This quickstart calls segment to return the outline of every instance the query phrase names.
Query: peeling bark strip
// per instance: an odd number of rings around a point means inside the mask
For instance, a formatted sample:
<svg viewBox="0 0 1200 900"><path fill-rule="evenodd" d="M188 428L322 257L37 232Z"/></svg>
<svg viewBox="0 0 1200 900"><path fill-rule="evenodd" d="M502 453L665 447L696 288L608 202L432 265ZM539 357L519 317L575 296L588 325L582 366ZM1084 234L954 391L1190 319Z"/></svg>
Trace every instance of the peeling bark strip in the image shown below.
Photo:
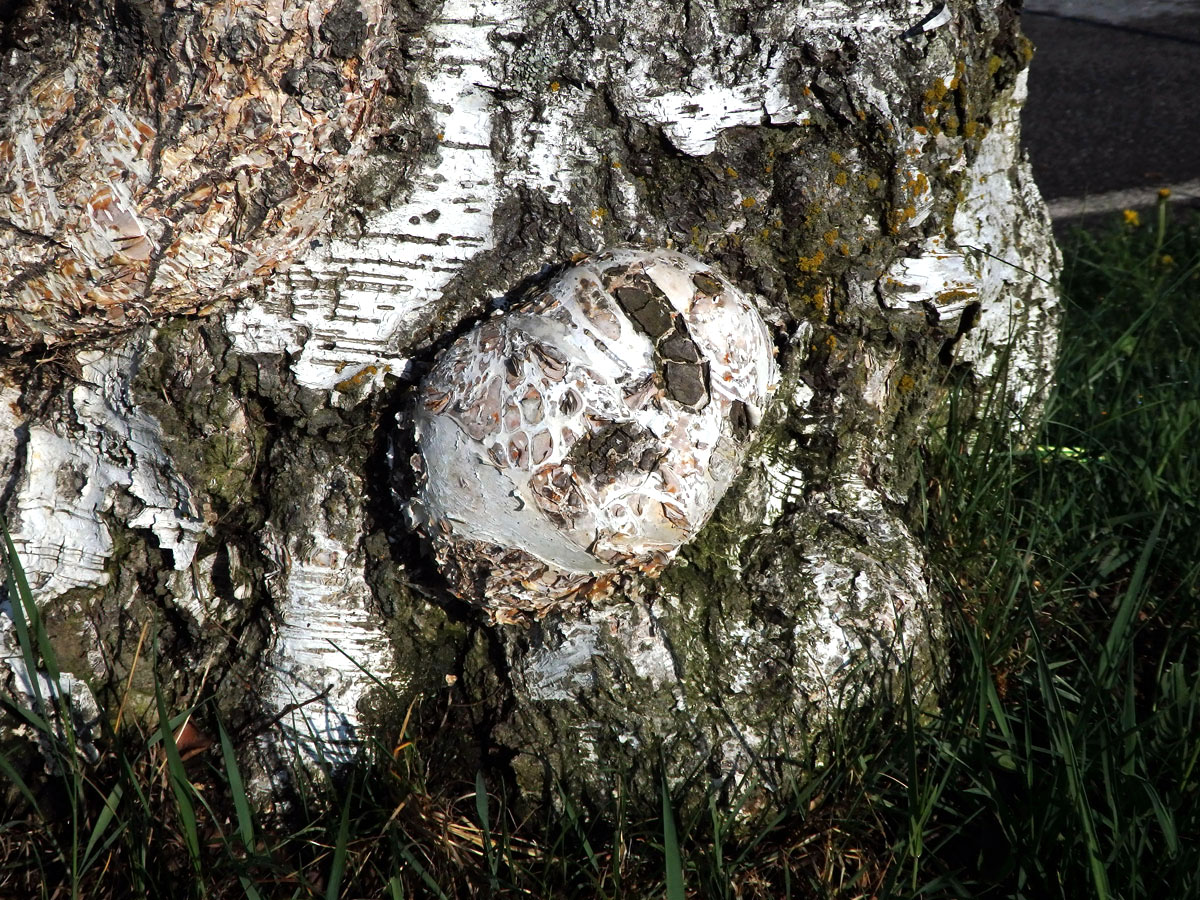
<svg viewBox="0 0 1200 900"><path fill-rule="evenodd" d="M519 8L507 0L444 0L437 16L408 49L414 62L408 73L425 96L425 109L434 121L436 151L405 185L406 201L373 215L357 239L335 236L271 287L263 304L246 307L231 318L229 327L243 352L288 352L298 355L292 368L300 385L328 390L368 366L382 375L381 361L391 361L394 371L403 371L405 359L393 360L400 341L425 328L444 287L470 258L494 248L493 216L498 202L497 165L491 149L495 51L499 34L521 28Z"/></svg>
<svg viewBox="0 0 1200 900"><path fill-rule="evenodd" d="M274 649L265 659L264 708L285 717L279 723L284 735L283 747L298 747L309 764L339 764L351 760L358 748L359 703L373 683L364 673L387 673L392 659L364 573L364 557L357 538L348 541L333 528L314 522L314 534L281 534L269 527L262 536L264 548L275 565L276 575L268 580L271 597L280 617ZM355 490L360 498L365 493L359 483L331 485L327 480L313 485L312 509L319 509L329 502L332 490ZM274 732L267 739L267 751L277 750L281 742Z"/></svg>
<svg viewBox="0 0 1200 900"><path fill-rule="evenodd" d="M129 527L148 529L170 555L177 573L187 571L195 555L198 538L204 529L189 486L180 479L164 447L160 424L136 405L129 388L145 348L135 341L106 356L93 351L82 353L80 381L71 391L68 414L75 428L57 428L51 423L30 425L24 449L26 478L15 505L15 521L19 524L18 549L39 598L50 599L77 587L93 588L105 586L111 578L105 567L113 551L113 539L104 521L122 494L130 499L123 520Z"/></svg>
<svg viewBox="0 0 1200 900"><path fill-rule="evenodd" d="M31 0L3 35L5 108L0 119L4 340L17 347L88 338L96 347L54 353L56 363L0 376L0 494L74 690L85 683L153 696L154 676L186 701L203 685L268 758L301 746L315 760L345 758L365 721L391 721L392 705L449 691L467 721L438 733L483 736L534 798L556 785L603 806L621 775L623 795L659 802L661 759L672 786L756 782L767 804L828 723L879 697L930 703L939 672L940 612L926 582L921 535L906 517L920 451L954 381L981 401L998 391L1016 431L1037 420L1055 355L1057 258L1044 208L1019 152L1018 120L1029 53L1009 2L717 0L444 0L422 13L406 0L252 4L98 3L69 18L66 0ZM779 387L765 412L757 391L726 391L723 347L639 272L599 272L574 299L586 367L548 336L562 322L538 291L605 247L660 254L677 249L707 266L676 286L698 307L735 289L755 306L778 353ZM540 540L535 563L590 582L636 558L661 575L551 611L528 601L542 572L512 550ZM663 420L615 413L627 408L701 422L674 451L714 477L701 506L681 505ZM175 656L154 674L132 666L140 633L152 630ZM441 572L401 514L414 500L424 502ZM613 374L609 412L596 416L583 367ZM488 346L488 377L469 384L455 348ZM170 318L266 280L221 316ZM650 515L606 495L629 482L652 488ZM404 419L419 401L417 420L446 439L417 447ZM0 621L0 665L28 685ZM548 612L530 628L489 628L492 618ZM619 526L598 537L585 493ZM650 558L644 517L660 529L665 558ZM463 507L434 495L479 493ZM599 349L628 337L629 353Z"/></svg>
<svg viewBox="0 0 1200 900"><path fill-rule="evenodd" d="M210 309L218 300L243 292L283 266L322 228L352 169L365 155L376 102L381 94L381 39L388 27L388 6L381 0L296 0L273 3L230 0L197 3L24 0L7 30L0 96L9 99L0 115L0 342L19 349L97 336L171 313Z"/></svg>

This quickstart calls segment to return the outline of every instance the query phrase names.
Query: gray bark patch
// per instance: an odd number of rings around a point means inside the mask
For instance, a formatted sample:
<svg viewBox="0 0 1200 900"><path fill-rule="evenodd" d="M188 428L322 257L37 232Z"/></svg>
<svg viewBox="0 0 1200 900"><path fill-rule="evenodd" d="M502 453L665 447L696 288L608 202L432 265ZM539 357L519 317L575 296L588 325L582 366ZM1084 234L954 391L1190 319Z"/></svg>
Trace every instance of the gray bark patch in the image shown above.
<svg viewBox="0 0 1200 900"><path fill-rule="evenodd" d="M358 0L339 0L323 21L319 29L320 37L328 44L330 55L340 59L349 59L357 54L367 35L367 23Z"/></svg>

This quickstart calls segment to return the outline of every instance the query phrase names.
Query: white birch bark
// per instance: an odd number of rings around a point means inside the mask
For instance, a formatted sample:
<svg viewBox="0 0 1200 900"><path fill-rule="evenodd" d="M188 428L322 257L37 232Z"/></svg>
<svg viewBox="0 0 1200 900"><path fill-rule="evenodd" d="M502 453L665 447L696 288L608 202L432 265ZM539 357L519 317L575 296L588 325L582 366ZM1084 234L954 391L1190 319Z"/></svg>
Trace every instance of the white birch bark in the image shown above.
<svg viewBox="0 0 1200 900"><path fill-rule="evenodd" d="M1017 140L1028 52L1008 3L799 0L753 4L528 0L444 0L430 9L344 0L336 4L194 5L189 32L165 5L146 7L132 36L159 56L137 70L141 94L102 77L113 24L101 15L46 37L80 48L70 64L9 34L8 59L32 67L2 80L9 108L0 125L8 239L0 250L1 312L13 356L4 389L3 470L6 510L23 561L75 675L109 690L130 680L133 638L145 623L188 665L171 667L180 699L208 690L269 755L298 742L310 761L347 759L366 722L384 720L413 696L465 699L522 784L536 792L552 774L602 803L615 767L654 797L650 765L663 749L673 781L701 769L733 787L750 774L769 790L830 718L901 693L901 667L911 667L917 702L929 702L938 674L939 599L930 594L920 536L903 516L916 458L951 366L973 371L980 396L1002 384L1014 423L1036 421L1056 351L1056 248ZM773 330L784 378L744 473L713 522L660 580L531 627L496 627L450 596L399 513L413 482L407 467L409 389L448 338L489 313L517 286L576 255L621 245L680 248L713 264L751 295ZM153 79L189 65L206 75L187 94L200 111L147 150L171 109L187 106ZM100 131L66 114L68 92L98 120L136 123ZM78 139L94 141L87 161L52 153ZM55 367L34 363L51 346Z"/></svg>

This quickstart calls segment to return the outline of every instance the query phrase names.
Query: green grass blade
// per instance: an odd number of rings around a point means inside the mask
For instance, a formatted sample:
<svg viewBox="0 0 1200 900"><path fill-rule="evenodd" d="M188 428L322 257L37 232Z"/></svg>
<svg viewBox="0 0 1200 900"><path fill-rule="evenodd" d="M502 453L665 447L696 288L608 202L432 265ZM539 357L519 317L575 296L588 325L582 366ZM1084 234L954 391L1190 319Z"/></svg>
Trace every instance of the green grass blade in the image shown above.
<svg viewBox="0 0 1200 900"><path fill-rule="evenodd" d="M598 874L602 870L601 862L586 832L585 825L580 818L579 812L573 799L569 796L561 783L556 778L555 786L566 823L571 828L593 871ZM623 818L617 817L618 829L623 823Z"/></svg>
<svg viewBox="0 0 1200 900"><path fill-rule="evenodd" d="M432 876L411 851L410 846L402 844L398 849L403 860L416 871L425 884L439 900L450 900Z"/></svg>
<svg viewBox="0 0 1200 900"><path fill-rule="evenodd" d="M57 734L49 722L35 711L19 703L13 702L4 697L0 697L0 709L22 720L36 732L52 740Z"/></svg>
<svg viewBox="0 0 1200 900"><path fill-rule="evenodd" d="M482 831L482 847L493 892L498 889L498 870L499 862L493 842L490 824L488 797L487 788L482 769L477 769L475 781L475 805Z"/></svg>
<svg viewBox="0 0 1200 900"><path fill-rule="evenodd" d="M124 783L118 783L106 797L104 807L99 814L89 836L80 865L80 872L86 872L99 854L103 852L119 835L121 828L117 829L105 844L97 848L97 846L114 820L124 794L125 788Z"/></svg>
<svg viewBox="0 0 1200 900"><path fill-rule="evenodd" d="M343 806L335 844L334 853L330 869L326 892L326 900L337 900L341 893L341 888L345 873L350 829L350 814L351 798L354 792L352 783Z"/></svg>
<svg viewBox="0 0 1200 900"><path fill-rule="evenodd" d="M194 870L199 873L201 864L199 830L191 794L194 789L189 780L178 749L160 685L155 679L155 696L160 725L158 735L161 739L167 762L168 780L176 801L178 817L184 832L185 841Z"/></svg>
<svg viewBox="0 0 1200 900"><path fill-rule="evenodd" d="M1110 893L1107 871L1098 839L1094 816L1088 798L1072 732L1065 719L1059 699L1059 687L1055 682L1055 676L1035 633L1035 660L1050 729L1051 745L1055 754L1062 763L1067 781L1068 798L1074 808L1083 833L1089 869L1098 900L1108 900Z"/></svg>
<svg viewBox="0 0 1200 900"><path fill-rule="evenodd" d="M10 763L8 759L4 754L0 753L0 771L27 801L38 819L44 820L44 816L36 798L24 780Z"/></svg>
<svg viewBox="0 0 1200 900"><path fill-rule="evenodd" d="M1156 819L1165 839L1168 854L1174 856L1178 854L1180 850L1179 836L1175 826L1173 815L1163 802L1158 792L1150 782L1144 782L1143 787L1151 804Z"/></svg>
<svg viewBox="0 0 1200 900"><path fill-rule="evenodd" d="M5 521L0 518L0 530L3 534L4 548L3 559L5 571L5 582L18 644L22 652L23 662L30 680L33 693L39 712L46 710L37 673L39 668L28 620L29 614L37 616L37 608ZM44 725L39 729L48 734L53 733Z"/></svg>
<svg viewBox="0 0 1200 900"><path fill-rule="evenodd" d="M664 775L662 787L663 844L665 861L666 894L667 900L685 900L685 893L681 852L677 832L673 808L665 777Z"/></svg>
<svg viewBox="0 0 1200 900"><path fill-rule="evenodd" d="M57 660L31 589L16 552L15 546L8 531L6 523L0 520L0 530L3 534L7 568L15 584L23 611L25 622L30 630L27 636L32 638L31 646L36 648L42 656L42 662L55 688L59 687L61 675ZM17 604L13 603L14 621L17 611ZM64 725L69 728L69 722Z"/></svg>
<svg viewBox="0 0 1200 900"><path fill-rule="evenodd" d="M490 831L488 801L485 782L482 770L476 770L475 787L475 802L476 810L486 841Z"/></svg>
<svg viewBox="0 0 1200 900"><path fill-rule="evenodd" d="M6 521L0 517L0 530L3 534L5 557L9 572L13 578L16 587L22 600L32 605L33 598L31 589L19 560L14 543L8 530Z"/></svg>
<svg viewBox="0 0 1200 900"><path fill-rule="evenodd" d="M253 818L232 743L223 723L218 721L218 729L226 775L237 820L239 837L246 852L253 853L255 845Z"/></svg>
<svg viewBox="0 0 1200 900"><path fill-rule="evenodd" d="M1146 577L1153 554L1158 543L1161 529L1167 513L1166 507L1160 513L1146 541L1119 605L1101 654L1100 682L1108 687L1115 672L1121 651L1129 648L1131 641L1130 629L1135 617L1144 604Z"/></svg>
<svg viewBox="0 0 1200 900"><path fill-rule="evenodd" d="M251 881L249 877L244 875L239 875L238 880L248 900L262 900L262 896L258 890L257 886Z"/></svg>

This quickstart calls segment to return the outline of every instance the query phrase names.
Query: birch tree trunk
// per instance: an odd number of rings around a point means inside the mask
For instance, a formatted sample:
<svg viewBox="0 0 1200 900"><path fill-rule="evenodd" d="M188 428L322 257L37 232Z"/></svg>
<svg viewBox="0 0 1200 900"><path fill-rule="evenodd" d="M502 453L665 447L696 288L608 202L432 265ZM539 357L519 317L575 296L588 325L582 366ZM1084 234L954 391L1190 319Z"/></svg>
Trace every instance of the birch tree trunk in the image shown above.
<svg viewBox="0 0 1200 900"><path fill-rule="evenodd" d="M601 805L616 785L653 799L660 765L673 784L781 787L829 724L869 703L936 703L941 625L919 536L905 514L921 449L942 407L949 375L965 376L980 399L997 391L1016 430L1035 422L1055 360L1057 256L1044 207L1017 145L1029 50L1011 2L609 0L174 0L23 0L4 27L0 92L0 339L6 347L0 437L4 511L74 694L96 694L99 709L151 710L156 677L181 705L208 696L269 774L297 745L311 762L347 759L367 728L395 728L412 698L456 720L466 752L497 760L536 798L557 782ZM676 248L705 261L751 296L774 335L782 377L742 473L706 528L659 578L531 624L497 625L454 596L400 512L415 484L408 464L413 386L441 348L549 269L584 254L619 247ZM9 691L29 696L30 683L9 619L0 633Z"/></svg>

